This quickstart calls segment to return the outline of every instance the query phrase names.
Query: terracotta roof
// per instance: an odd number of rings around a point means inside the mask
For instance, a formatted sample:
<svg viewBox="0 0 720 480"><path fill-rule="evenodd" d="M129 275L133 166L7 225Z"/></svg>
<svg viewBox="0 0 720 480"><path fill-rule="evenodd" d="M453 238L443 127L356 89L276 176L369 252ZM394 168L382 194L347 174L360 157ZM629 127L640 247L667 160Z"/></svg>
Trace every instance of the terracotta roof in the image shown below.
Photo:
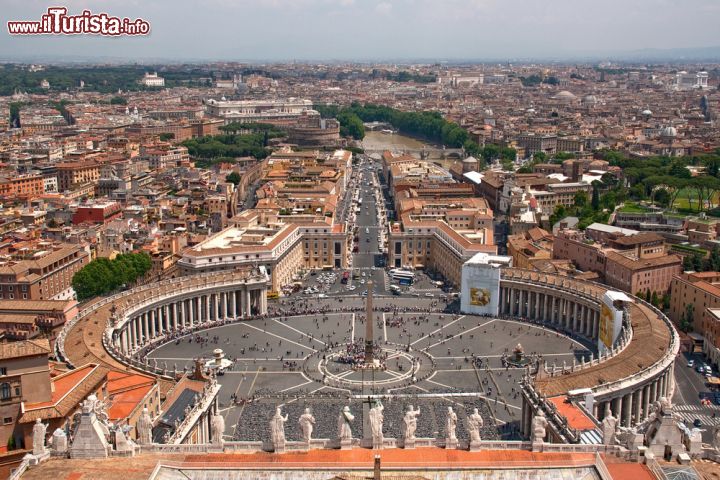
<svg viewBox="0 0 720 480"><path fill-rule="evenodd" d="M51 401L24 405L24 412L18 423L28 423L33 422L37 419L64 418L77 408L80 402L100 387L107 377L108 369L95 364L89 364L53 378L54 389Z"/></svg>
<svg viewBox="0 0 720 480"><path fill-rule="evenodd" d="M627 246L631 246L651 242L661 242L665 239L657 233L649 232L632 235L621 236L613 240L616 244Z"/></svg>
<svg viewBox="0 0 720 480"><path fill-rule="evenodd" d="M556 406L559 413L566 418L570 427L579 430L592 430L597 427L593 421L579 408L575 405L571 403L566 403L567 397L565 396L559 396L548 399Z"/></svg>
<svg viewBox="0 0 720 480"><path fill-rule="evenodd" d="M670 342L670 331L668 326L651 310L643 304L631 303L628 307L633 329L633 338L621 353L597 365L559 376L536 379L536 386L539 392L549 397L566 394L570 390L585 388L593 388L604 383L632 376L662 360L666 353Z"/></svg>
<svg viewBox="0 0 720 480"><path fill-rule="evenodd" d="M7 360L15 358L38 355L49 355L51 351L49 341L46 339L36 339L32 340L29 340L6 343L0 343L0 360Z"/></svg>
<svg viewBox="0 0 720 480"><path fill-rule="evenodd" d="M607 260L617 263L630 270L639 270L656 267L667 266L675 264L680 265L682 261L679 256L672 254L651 258L643 258L637 259L628 257L617 252L611 251L607 251L606 256Z"/></svg>

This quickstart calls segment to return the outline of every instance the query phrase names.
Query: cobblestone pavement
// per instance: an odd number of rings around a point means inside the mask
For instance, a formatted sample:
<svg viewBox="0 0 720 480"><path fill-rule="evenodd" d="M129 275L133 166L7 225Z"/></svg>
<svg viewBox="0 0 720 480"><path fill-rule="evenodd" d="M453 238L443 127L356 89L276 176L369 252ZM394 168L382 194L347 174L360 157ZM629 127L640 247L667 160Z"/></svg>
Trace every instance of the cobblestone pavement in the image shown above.
<svg viewBox="0 0 720 480"><path fill-rule="evenodd" d="M519 321L437 313L377 311L376 340L427 352L434 361L432 375L412 385L390 385L384 388L372 388L368 383L365 392L384 396L386 437L397 437L402 430L402 415L408 404L420 406L422 412L418 424L417 436L444 438L444 415L449 404L458 412L458 438L467 438L465 418L474 406L479 409L485 420L483 436L487 438L511 438L519 423L521 401L517 387L524 370L504 367L501 358L521 342L527 354L540 353L548 362L560 365L589 354L587 347L567 337ZM148 355L171 368L190 368L195 357L211 358L213 349L221 348L234 364L219 380L223 387L219 397L221 412L226 418L226 437L247 440L267 440L267 424L277 405L282 405L289 418L286 425L288 439L299 439L298 418L307 405L316 417L315 438L334 438L337 434L337 418L342 406L349 405L357 419L353 428L354 437L362 436L363 407L358 397L350 399L350 390L328 386L310 379L303 371L304 359L314 352L321 352L330 345L341 344L351 339L360 340L364 331L364 314L357 312L332 312L321 314L309 314L241 322L211 329L166 344ZM392 370L396 362L388 361L388 369ZM482 360L473 363L473 355Z"/></svg>

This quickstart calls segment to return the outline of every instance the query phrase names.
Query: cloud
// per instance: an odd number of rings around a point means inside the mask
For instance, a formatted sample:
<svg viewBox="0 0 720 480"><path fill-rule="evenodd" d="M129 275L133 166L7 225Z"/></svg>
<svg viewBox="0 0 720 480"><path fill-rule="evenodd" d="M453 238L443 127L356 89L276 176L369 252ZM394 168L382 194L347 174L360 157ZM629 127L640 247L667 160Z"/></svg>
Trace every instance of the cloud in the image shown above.
<svg viewBox="0 0 720 480"><path fill-rule="evenodd" d="M386 2L382 2L378 4L377 4L375 8L375 12L381 15L388 15L391 13L392 9L392 4Z"/></svg>

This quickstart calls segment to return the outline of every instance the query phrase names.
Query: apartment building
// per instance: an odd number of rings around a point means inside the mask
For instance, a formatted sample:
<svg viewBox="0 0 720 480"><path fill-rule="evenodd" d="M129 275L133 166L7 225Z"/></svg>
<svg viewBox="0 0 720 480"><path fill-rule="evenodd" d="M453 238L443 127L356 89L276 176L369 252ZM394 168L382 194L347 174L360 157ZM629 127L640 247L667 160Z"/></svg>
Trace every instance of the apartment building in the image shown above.
<svg viewBox="0 0 720 480"><path fill-rule="evenodd" d="M47 242L39 242L33 245L0 251L0 300L61 300L73 298L74 294L71 283L73 275L90 261L89 254L81 245L63 244L55 244Z"/></svg>
<svg viewBox="0 0 720 480"><path fill-rule="evenodd" d="M687 273L681 273L673 276L671 284L671 292L669 317L678 327L689 311L692 315L692 330L704 336L708 331L717 333L717 325L713 317L707 309L720 308L720 272L691 272Z"/></svg>
<svg viewBox="0 0 720 480"><path fill-rule="evenodd" d="M348 237L343 225L332 224L332 218L318 217L298 223L284 222L276 214L255 210L248 210L230 219L231 226L186 250L178 262L178 266L183 274L190 274L200 272L228 270L246 266L263 266L271 277L272 291L280 292L283 287L291 286L300 271L310 269L347 268L348 249Z"/></svg>
<svg viewBox="0 0 720 480"><path fill-rule="evenodd" d="M562 230L556 235L553 244L553 258L571 260L580 270L596 272L608 285L633 294L640 292L654 292L662 295L669 291L673 275L680 273L682 268L682 260L678 255L670 254L662 237L653 233L642 233L619 229L599 224L590 225L585 233L570 229ZM600 236L602 241L596 240Z"/></svg>
<svg viewBox="0 0 720 480"><path fill-rule="evenodd" d="M96 183L100 177L100 168L98 164L92 161L86 162L68 162L57 164L56 169L58 188L58 192L64 192L72 189L77 185L83 185L89 183Z"/></svg>
<svg viewBox="0 0 720 480"><path fill-rule="evenodd" d="M495 254L497 250L493 236L493 214L484 199L480 198L421 199L415 198L400 199L398 213L400 221L389 224L388 247L389 266L433 270L438 272L451 284L460 285L462 268L462 264L479 252Z"/></svg>

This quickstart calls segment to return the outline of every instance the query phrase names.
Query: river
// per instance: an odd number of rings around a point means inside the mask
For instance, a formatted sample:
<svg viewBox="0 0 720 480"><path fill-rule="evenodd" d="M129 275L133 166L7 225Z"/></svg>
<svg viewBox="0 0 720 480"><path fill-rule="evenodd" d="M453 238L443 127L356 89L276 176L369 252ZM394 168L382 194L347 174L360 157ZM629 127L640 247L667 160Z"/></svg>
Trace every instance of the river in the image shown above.
<svg viewBox="0 0 720 480"><path fill-rule="evenodd" d="M420 150L426 147L431 149L431 146L411 137L397 133L392 134L388 134L377 131L367 131L362 142L364 150L398 150L400 151L409 149L412 150Z"/></svg>

